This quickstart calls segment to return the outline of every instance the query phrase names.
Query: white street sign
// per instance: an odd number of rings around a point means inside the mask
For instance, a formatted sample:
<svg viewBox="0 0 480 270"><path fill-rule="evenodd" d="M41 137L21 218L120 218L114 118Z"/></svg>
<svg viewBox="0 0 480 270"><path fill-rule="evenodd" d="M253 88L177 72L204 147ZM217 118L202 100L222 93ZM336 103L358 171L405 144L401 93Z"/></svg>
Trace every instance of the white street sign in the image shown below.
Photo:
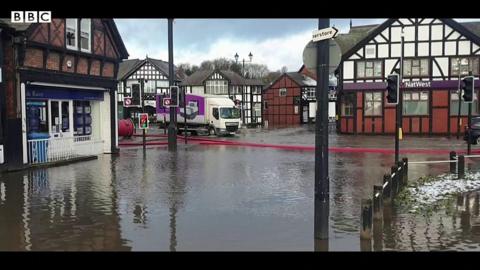
<svg viewBox="0 0 480 270"><path fill-rule="evenodd" d="M338 29L337 29L334 27L328 27L330 28L326 28L313 31L312 41L315 42L322 40L328 39L336 37L338 33Z"/></svg>

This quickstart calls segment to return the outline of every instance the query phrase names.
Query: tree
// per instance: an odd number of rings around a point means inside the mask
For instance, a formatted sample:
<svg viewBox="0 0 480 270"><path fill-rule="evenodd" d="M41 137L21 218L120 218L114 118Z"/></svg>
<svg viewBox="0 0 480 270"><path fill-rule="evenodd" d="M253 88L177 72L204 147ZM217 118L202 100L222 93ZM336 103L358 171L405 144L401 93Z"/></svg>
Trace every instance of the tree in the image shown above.
<svg viewBox="0 0 480 270"><path fill-rule="evenodd" d="M289 69L285 66L283 66L280 71L282 73L286 73L288 70Z"/></svg>

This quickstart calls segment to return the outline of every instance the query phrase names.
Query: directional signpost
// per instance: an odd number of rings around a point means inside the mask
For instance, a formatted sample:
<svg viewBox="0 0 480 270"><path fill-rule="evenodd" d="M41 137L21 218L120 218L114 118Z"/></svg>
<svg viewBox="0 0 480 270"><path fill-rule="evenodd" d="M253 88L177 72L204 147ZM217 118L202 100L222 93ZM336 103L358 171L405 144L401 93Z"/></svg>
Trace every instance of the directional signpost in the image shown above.
<svg viewBox="0 0 480 270"><path fill-rule="evenodd" d="M316 70L317 79L316 90L316 100L317 104L316 119L315 152L315 164L314 219L314 233L315 239L324 240L328 240L329 221L329 188L328 165L328 111L329 73L335 70L340 62L341 58L341 51L338 45L331 39L337 36L338 30L333 27L329 27L330 19L319 19L318 24L318 30L313 31L312 40L306 47L303 54L304 65L310 70Z"/></svg>
<svg viewBox="0 0 480 270"><path fill-rule="evenodd" d="M317 42L323 40L330 39L336 37L338 33L338 29L337 29L334 27L329 27L327 28L315 30L313 32L313 36L312 40L313 42Z"/></svg>

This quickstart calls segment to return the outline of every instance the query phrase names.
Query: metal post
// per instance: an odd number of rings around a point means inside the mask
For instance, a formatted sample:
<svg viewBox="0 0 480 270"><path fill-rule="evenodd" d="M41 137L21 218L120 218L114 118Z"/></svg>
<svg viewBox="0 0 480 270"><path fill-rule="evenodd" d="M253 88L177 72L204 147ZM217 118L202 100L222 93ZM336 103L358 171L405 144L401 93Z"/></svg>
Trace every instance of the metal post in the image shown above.
<svg viewBox="0 0 480 270"><path fill-rule="evenodd" d="M142 113L145 113L145 104L144 99L145 101L144 86L145 81L144 79L140 79L141 90L142 104ZM146 129L144 128L142 129L143 139L143 150L147 149L146 148ZM140 124L140 121L139 122Z"/></svg>
<svg viewBox="0 0 480 270"><path fill-rule="evenodd" d="M177 146L177 142L176 119L176 107L170 107L170 120L168 128L168 151L176 151ZM173 51L173 19L169 18L168 21L168 34L169 68L169 85L172 86L174 85L174 74Z"/></svg>
<svg viewBox="0 0 480 270"><path fill-rule="evenodd" d="M468 103L468 141L467 154L470 155L471 153L471 142L472 138L471 133L471 127L472 109L472 102Z"/></svg>
<svg viewBox="0 0 480 270"><path fill-rule="evenodd" d="M406 186L408 182L408 158L404 158L402 159L404 163L404 174L403 185L405 185Z"/></svg>
<svg viewBox="0 0 480 270"><path fill-rule="evenodd" d="M458 85L458 110L457 127L457 139L459 139L461 126L461 103L462 105L461 98L461 91L461 72L459 72Z"/></svg>
<svg viewBox="0 0 480 270"><path fill-rule="evenodd" d="M463 179L465 175L465 159L464 155L460 155L459 157L458 155L458 177L459 179Z"/></svg>
<svg viewBox="0 0 480 270"><path fill-rule="evenodd" d="M360 227L361 225L360 232L360 239L366 240L370 240L372 237L372 228L373 218L372 213L373 215L372 206L372 200L370 199L362 199L361 204L361 216Z"/></svg>
<svg viewBox="0 0 480 270"><path fill-rule="evenodd" d="M383 218L383 187L381 186L374 185L373 190L373 216L374 220L382 220Z"/></svg>
<svg viewBox="0 0 480 270"><path fill-rule="evenodd" d="M383 205L390 205L392 200L391 189L392 191L392 185L391 174L388 173L384 175L383 180Z"/></svg>
<svg viewBox="0 0 480 270"><path fill-rule="evenodd" d="M456 174L457 168L457 162L451 162L450 165L450 173L454 174L455 172ZM451 151L449 157L450 155L450 161L456 161L457 157L456 153L455 151Z"/></svg>
<svg viewBox="0 0 480 270"><path fill-rule="evenodd" d="M184 112L184 141L186 145L187 143L187 137L188 133L187 126L187 111L186 106L187 108L186 99L186 88L183 87L183 94Z"/></svg>
<svg viewBox="0 0 480 270"><path fill-rule="evenodd" d="M397 164L397 170L398 174L397 181L397 191L402 187L403 183L404 174L404 170L403 161L399 161Z"/></svg>
<svg viewBox="0 0 480 270"><path fill-rule="evenodd" d="M397 164L399 161L399 147L400 147L399 143L400 129L402 126L403 101L403 93L402 89L403 83L402 85L403 77L403 59L404 51L403 47L404 41L403 27L402 26L401 43L401 54L400 65L399 84L398 99L398 103L396 107L396 122L395 143L395 163Z"/></svg>
<svg viewBox="0 0 480 270"><path fill-rule="evenodd" d="M329 40L317 41L317 71L316 100L317 104L316 117L315 152L315 193L314 206L314 232L315 238L324 239L328 239L329 219L329 188L328 165L328 82L329 44ZM330 24L330 19L319 19L318 24L318 29L328 28Z"/></svg>
<svg viewBox="0 0 480 270"><path fill-rule="evenodd" d="M395 165L391 167L391 175L392 173L391 182L392 186L391 187L391 191L392 199L397 193L398 181L398 177L397 166Z"/></svg>

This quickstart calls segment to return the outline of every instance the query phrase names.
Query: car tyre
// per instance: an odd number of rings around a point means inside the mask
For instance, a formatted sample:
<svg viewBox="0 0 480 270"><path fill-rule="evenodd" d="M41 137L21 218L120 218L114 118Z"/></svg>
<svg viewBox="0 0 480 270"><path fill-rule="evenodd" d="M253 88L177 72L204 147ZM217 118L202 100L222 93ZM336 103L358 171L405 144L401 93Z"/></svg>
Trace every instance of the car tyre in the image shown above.
<svg viewBox="0 0 480 270"><path fill-rule="evenodd" d="M218 135L216 133L216 131L214 127L210 127L208 131L208 133L210 136L214 135Z"/></svg>

